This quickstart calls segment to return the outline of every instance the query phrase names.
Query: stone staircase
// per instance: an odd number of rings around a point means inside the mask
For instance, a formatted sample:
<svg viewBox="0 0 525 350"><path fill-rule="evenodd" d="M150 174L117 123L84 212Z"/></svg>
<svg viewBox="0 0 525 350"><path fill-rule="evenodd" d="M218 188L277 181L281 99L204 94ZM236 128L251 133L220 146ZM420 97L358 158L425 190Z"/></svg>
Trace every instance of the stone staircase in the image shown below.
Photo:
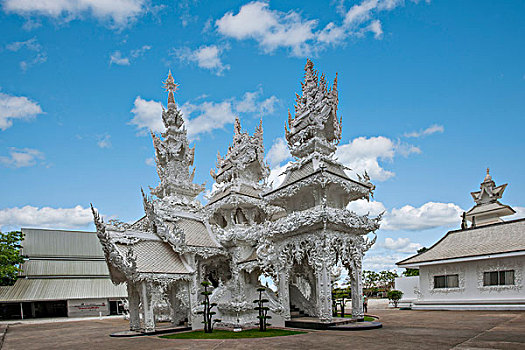
<svg viewBox="0 0 525 350"><path fill-rule="evenodd" d="M309 314L305 313L305 312L294 305L290 305L290 314L291 318L308 317L309 317Z"/></svg>

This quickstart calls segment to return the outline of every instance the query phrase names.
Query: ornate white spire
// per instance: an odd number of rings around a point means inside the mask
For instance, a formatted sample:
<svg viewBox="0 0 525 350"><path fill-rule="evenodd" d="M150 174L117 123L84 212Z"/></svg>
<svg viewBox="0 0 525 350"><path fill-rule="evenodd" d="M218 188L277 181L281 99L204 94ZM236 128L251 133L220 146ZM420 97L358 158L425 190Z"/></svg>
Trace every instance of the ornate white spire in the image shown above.
<svg viewBox="0 0 525 350"><path fill-rule="evenodd" d="M265 179L269 173L269 168L264 162L264 152L263 137L262 118L252 137L247 132L243 132L239 118L237 117L234 124L234 133L232 145L229 146L227 153L223 158L218 152L216 165L218 171L211 170L210 173L214 180L218 183L241 181L247 184L257 185L258 182Z"/></svg>
<svg viewBox="0 0 525 350"><path fill-rule="evenodd" d="M292 155L299 158L305 157L313 152L317 152L325 155L329 155L335 152L335 147L341 139L342 125L342 120L337 118L338 93L337 90L337 73L334 80L332 88L328 90L324 73L319 80L318 75L311 60L307 59L305 69L304 80L301 84L302 90L302 95L296 94L295 114L293 118L289 111L288 120L288 126L285 125L285 133Z"/></svg>
<svg viewBox="0 0 525 350"><path fill-rule="evenodd" d="M168 110L163 109L162 118L167 131L161 134L162 138L153 133L151 134L153 140L156 156L157 171L161 182L155 189L152 189L152 193L160 198L167 196L177 196L185 199L185 201L193 201L196 196L205 188L201 185L192 184L195 169L191 170L188 168L193 166L195 147L190 148L182 114L175 102L173 93L177 90L179 84L175 83L170 70L168 77L164 83L164 87L168 92Z"/></svg>

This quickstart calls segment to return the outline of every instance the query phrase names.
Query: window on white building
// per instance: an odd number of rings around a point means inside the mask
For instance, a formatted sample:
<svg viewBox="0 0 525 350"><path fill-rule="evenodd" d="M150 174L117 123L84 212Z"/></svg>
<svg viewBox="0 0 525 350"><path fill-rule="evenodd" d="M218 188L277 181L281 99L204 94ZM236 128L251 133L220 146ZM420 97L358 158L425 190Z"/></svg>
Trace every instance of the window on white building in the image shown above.
<svg viewBox="0 0 525 350"><path fill-rule="evenodd" d="M504 271L496 271L484 272L484 286L510 285L514 285L514 270L506 270Z"/></svg>
<svg viewBox="0 0 525 350"><path fill-rule="evenodd" d="M459 286L459 278L458 274L454 274L450 275L446 275L434 276L434 288L458 288Z"/></svg>

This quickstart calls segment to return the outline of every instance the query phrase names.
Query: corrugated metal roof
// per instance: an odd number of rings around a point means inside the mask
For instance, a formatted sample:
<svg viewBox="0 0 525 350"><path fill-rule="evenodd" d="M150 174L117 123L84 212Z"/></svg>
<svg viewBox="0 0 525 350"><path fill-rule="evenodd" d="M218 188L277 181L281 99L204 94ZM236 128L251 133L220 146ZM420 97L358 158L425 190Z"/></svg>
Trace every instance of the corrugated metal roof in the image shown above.
<svg viewBox="0 0 525 350"><path fill-rule="evenodd" d="M23 270L22 275L34 277L35 276L109 276L108 266L104 260L75 261L71 260L28 260L23 265Z"/></svg>
<svg viewBox="0 0 525 350"><path fill-rule="evenodd" d="M220 245L213 240L210 235L205 225L201 221L185 218L180 218L176 223L177 226L181 228L184 232L186 237L186 244L190 246L209 247L220 247Z"/></svg>
<svg viewBox="0 0 525 350"><path fill-rule="evenodd" d="M0 300L3 300L5 298L11 287L12 286L0 286Z"/></svg>
<svg viewBox="0 0 525 350"><path fill-rule="evenodd" d="M503 223L493 224L470 229L462 230L450 231L439 241L428 250L422 253L399 262L398 265L410 264L441 260L474 256L478 256L502 253L521 251L525 251L525 219L522 219Z"/></svg>
<svg viewBox="0 0 525 350"><path fill-rule="evenodd" d="M0 302L41 301L46 300L90 299L93 298L120 298L127 297L127 292L125 284L115 286L109 278L96 278L94 279L18 279L14 286L10 287L9 291L0 299Z"/></svg>
<svg viewBox="0 0 525 350"><path fill-rule="evenodd" d="M22 254L31 257L39 256L40 257L78 257L103 258L104 256L101 245L96 234L92 232L52 230L21 228L24 235Z"/></svg>
<svg viewBox="0 0 525 350"><path fill-rule="evenodd" d="M190 273L189 272L182 262L178 254L173 250L169 244L161 241L140 241L132 246L133 251L136 258L137 271L143 273L157 273L180 274ZM118 244L117 245L123 255L125 256L129 246Z"/></svg>

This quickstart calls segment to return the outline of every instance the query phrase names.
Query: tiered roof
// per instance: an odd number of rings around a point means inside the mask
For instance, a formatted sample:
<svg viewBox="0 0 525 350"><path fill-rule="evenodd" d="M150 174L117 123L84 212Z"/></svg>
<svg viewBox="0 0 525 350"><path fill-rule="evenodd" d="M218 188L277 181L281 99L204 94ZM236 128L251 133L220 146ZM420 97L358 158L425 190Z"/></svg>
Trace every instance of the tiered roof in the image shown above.
<svg viewBox="0 0 525 350"><path fill-rule="evenodd" d="M515 214L515 211L510 206L501 204L498 200L502 198L503 193L508 185L506 184L496 186L487 168L486 176L480 186L480 191L475 192L471 192L471 195L474 200L476 205L467 212L465 218L469 221L471 221L473 225L481 225L499 222L503 222L500 217Z"/></svg>
<svg viewBox="0 0 525 350"><path fill-rule="evenodd" d="M275 189L269 191L263 195L269 202L285 207L291 211L303 209L307 206L319 205L322 197L326 197L328 206L339 208L345 208L349 201L361 198L368 198L374 188L367 176L363 176L359 181L350 179L345 172L345 167L332 157L341 138L342 128L342 119L337 116L338 99L337 82L337 74L331 89L328 89L324 74L319 78L312 61L307 60L303 82L301 82L302 95L296 94L295 113L293 117L289 114L288 124L285 128L286 137L291 154L296 158L296 162L292 163L285 171L286 176L283 182ZM312 203L303 202L305 198L313 196ZM301 198L299 204L296 196Z"/></svg>

